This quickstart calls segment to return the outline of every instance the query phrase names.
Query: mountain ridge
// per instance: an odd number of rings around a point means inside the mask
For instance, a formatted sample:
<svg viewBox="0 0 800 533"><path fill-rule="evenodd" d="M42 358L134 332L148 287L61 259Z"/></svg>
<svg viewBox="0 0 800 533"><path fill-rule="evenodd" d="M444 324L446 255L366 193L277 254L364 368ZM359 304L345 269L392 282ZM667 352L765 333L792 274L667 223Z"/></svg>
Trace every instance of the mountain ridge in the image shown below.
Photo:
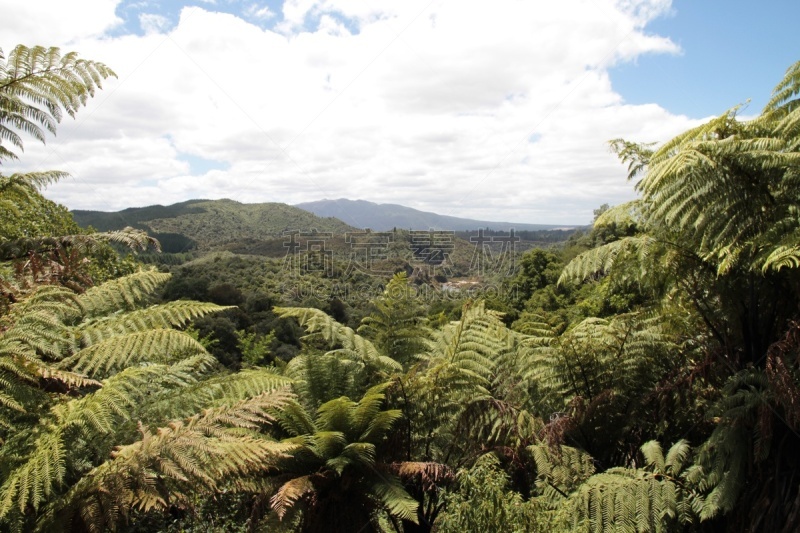
<svg viewBox="0 0 800 533"><path fill-rule="evenodd" d="M567 228L571 229L579 226L486 221L457 217L419 210L398 204L372 202L365 200L354 200L340 198L334 200L326 199L295 204L296 207L306 210L318 216L332 216L354 226L380 231L388 231L393 229L436 230L469 231L489 228L498 231L508 231L512 229L523 231L535 231Z"/></svg>

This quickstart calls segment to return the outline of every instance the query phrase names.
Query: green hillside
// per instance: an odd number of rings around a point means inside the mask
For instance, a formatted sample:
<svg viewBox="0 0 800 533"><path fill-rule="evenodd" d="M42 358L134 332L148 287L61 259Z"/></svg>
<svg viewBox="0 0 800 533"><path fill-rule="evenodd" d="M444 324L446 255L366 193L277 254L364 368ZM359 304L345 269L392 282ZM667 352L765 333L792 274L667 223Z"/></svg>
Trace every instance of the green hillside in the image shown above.
<svg viewBox="0 0 800 533"><path fill-rule="evenodd" d="M91 226L100 231L107 231L132 226L146 231L160 240L165 252L180 252L195 248L208 249L233 243L250 243L248 247L279 238L287 231L308 231L313 230L339 234L356 229L334 218L322 218L301 209L280 203L246 204L227 199L219 200L192 200L167 206L158 205L139 208L131 208L116 212L85 211L81 210L73 211L74 219L82 226Z"/></svg>

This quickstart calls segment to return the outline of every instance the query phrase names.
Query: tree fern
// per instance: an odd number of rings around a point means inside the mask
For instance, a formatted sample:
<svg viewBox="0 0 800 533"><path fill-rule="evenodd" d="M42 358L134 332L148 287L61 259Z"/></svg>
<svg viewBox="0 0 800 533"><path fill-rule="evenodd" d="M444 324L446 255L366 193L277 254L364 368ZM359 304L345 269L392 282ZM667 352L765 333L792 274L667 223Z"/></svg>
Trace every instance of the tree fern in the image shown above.
<svg viewBox="0 0 800 533"><path fill-rule="evenodd" d="M75 313L79 308L72 292L60 287L41 287L13 306L5 316L0 316L0 405L13 411L26 411L25 404L37 401L36 388L40 377L58 380L69 385L88 385L90 380L67 373L62 373L42 358L52 361L60 359L70 344L70 331L61 320L62 316ZM0 408L0 423L7 424L5 412Z"/></svg>
<svg viewBox="0 0 800 533"><path fill-rule="evenodd" d="M301 326L308 331L308 340L322 339L331 349L338 346L344 355L354 358L370 365L380 372L393 372L401 369L399 363L382 353L368 340L362 337L350 328L339 323L322 311L311 308L287 308L275 307L274 312L284 318L291 317L297 319Z"/></svg>
<svg viewBox="0 0 800 533"><path fill-rule="evenodd" d="M443 512L437 521L436 530L446 533L469 531L493 531L500 527L505 531L513 533L524 533L553 531L553 524L548 520L544 511L536 500L524 501L520 494L511 490L508 476L501 468L499 460L492 454L486 454L478 459L471 468L460 470L457 475L458 489L445 493L446 504Z"/></svg>
<svg viewBox="0 0 800 533"><path fill-rule="evenodd" d="M56 171L45 171L43 172L17 173L6 176L0 175L0 207L4 212L17 217L21 216L21 204L28 203L34 203L36 192L47 185L54 183L68 176L66 172ZM2 235L3 239L8 239L10 235Z"/></svg>
<svg viewBox="0 0 800 533"><path fill-rule="evenodd" d="M124 309L132 310L152 296L156 288L164 284L170 279L170 275L150 270L137 273L107 282L99 286L91 288L76 298L86 315L90 317L100 314L104 314L112 310L116 311Z"/></svg>
<svg viewBox="0 0 800 533"><path fill-rule="evenodd" d="M454 446L458 446L454 434L459 425L460 417L472 402L480 402L491 397L490 389L497 364L510 345L509 332L496 313L487 310L481 301L464 307L461 320L449 324L433 334L430 351L420 355L420 360L400 379L405 404L413 407L414 411L408 411L409 422L413 428L408 446L415 450L413 455L423 460L442 462Z"/></svg>
<svg viewBox="0 0 800 533"><path fill-rule="evenodd" d="M191 376L182 368L155 366L131 368L104 382L101 389L84 397L56 406L53 411L54 420L34 442L30 453L23 463L15 467L0 487L0 520L16 506L21 513L29 504L35 509L39 507L43 500L49 498L53 490L64 482L66 467L66 438L74 431L85 436L110 433L120 418L127 419L129 408L143 399L149 391L146 385L192 380Z"/></svg>
<svg viewBox="0 0 800 533"><path fill-rule="evenodd" d="M294 317L308 332L306 350L288 363L285 373L293 382L294 389L307 408L315 409L322 404L339 396L348 396L357 397L363 395L372 385L401 370L401 364L382 353L368 340L357 334L354 330L339 323L322 311L309 308L275 308L275 312L283 318ZM312 347L317 343L330 350L321 354Z"/></svg>
<svg viewBox="0 0 800 533"><path fill-rule="evenodd" d="M798 107L800 90L800 62L794 62L787 70L783 78L775 88L771 97L764 109L765 114L772 113L776 113L780 115L789 115L795 111Z"/></svg>
<svg viewBox="0 0 800 533"><path fill-rule="evenodd" d="M214 304L189 301L177 301L156 305L143 309L139 309L124 313L87 321L79 325L75 329L83 346L89 346L117 336L144 331L156 328L167 328L183 326L191 319L213 312L217 312L228 308Z"/></svg>
<svg viewBox="0 0 800 533"><path fill-rule="evenodd" d="M346 357L339 353L328 353L322 354L305 352L294 357L286 366L284 370L284 375L292 380L293 388L301 400L307 407L315 409L325 402L341 396L357 397L365 392L371 386L374 375L370 368L361 361Z"/></svg>
<svg viewBox="0 0 800 533"><path fill-rule="evenodd" d="M22 148L22 140L18 132L25 132L40 141L45 142L45 130L55 134L56 124L61 120L63 112L73 116L101 86L103 80L116 74L102 63L81 59L73 52L62 56L58 48L28 47L19 44L6 57L0 49L0 141L5 141L18 148ZM17 158L16 154L0 144L0 159Z"/></svg>
<svg viewBox="0 0 800 533"><path fill-rule="evenodd" d="M31 253L41 254L62 249L68 249L77 253L88 255L101 250L102 245L110 243L120 245L133 251L145 251L150 248L160 252L160 246L156 240L149 236L143 231L127 227L122 230L99 233L63 235L59 236L35 236L0 240L0 259L8 260L22 258Z"/></svg>
<svg viewBox="0 0 800 533"><path fill-rule="evenodd" d="M409 496L389 466L382 463L377 455L377 449L401 414L399 410L383 410L387 383L370 388L358 403L342 396L321 405L314 416L297 403L288 405L276 414L277 423L291 436L282 441L297 447L288 453L288 458L279 461L275 478L275 489L270 501L271 507L281 518L291 510L302 506L301 530L305 531L346 530L368 527L376 520L375 513L382 511L398 519L416 522L418 502Z"/></svg>
<svg viewBox="0 0 800 533"><path fill-rule="evenodd" d="M640 268L639 280L661 286L662 308L683 315L683 334L698 355L690 372L704 374L704 388L720 395L708 414L706 441L698 446L693 466L681 472L676 486L693 487L690 498L677 498L674 515L679 521L688 515L730 530L792 530L798 526L797 493L792 481L798 472L783 459L783 447L797 444L795 393L797 388L796 351L793 347L774 356L784 334L789 334L798 309L798 261L800 154L800 110L798 95L800 63L793 64L777 87L760 117L746 121L739 120L737 107L672 139L653 151L624 141L615 144L624 162L630 164L631 176L642 176L635 186L641 194L636 213L640 234L634 238L657 243L646 248L647 256L615 242L581 256L565 270L562 280L578 280ZM652 491L665 490L669 482L646 473L658 474L660 468L643 469L609 470L587 485L580 505L588 526L657 529L663 518L674 516L651 497L633 521L616 522L609 510L624 507L626 499L616 500L617 491L638 491L649 482ZM537 351L552 354L553 340L549 339ZM644 348L652 339L642 338Z"/></svg>
<svg viewBox="0 0 800 533"><path fill-rule="evenodd" d="M179 389L162 391L143 408L142 418L162 422L187 417L203 409L229 405L289 385L291 380L268 369L251 369L233 373L226 373L212 376Z"/></svg>
<svg viewBox="0 0 800 533"><path fill-rule="evenodd" d="M222 489L237 490L240 480L266 471L295 446L278 443L260 435L260 430L274 420L269 412L282 406L289 398L285 390L278 389L245 399L233 404L206 410L185 420L173 422L153 432L140 424L140 440L115 450L112 459L88 472L63 498L50 506L40 524L49 527L56 520L72 519L77 514L91 531L113 528L120 519L129 515L132 510L148 511L189 505L189 495L201 491L212 493Z"/></svg>
<svg viewBox="0 0 800 533"><path fill-rule="evenodd" d="M589 457L565 446L555 450L543 445L531 447L538 471L537 485L544 498L563 520L568 520L573 530L598 532L609 531L629 531L633 532L672 531L681 524L692 523L696 518L693 512L693 504L697 498L694 486L686 477L691 451L686 441L680 441L671 448L665 457L659 444L654 440L641 447L646 465L642 468L615 467L600 473L595 473Z"/></svg>
<svg viewBox="0 0 800 533"><path fill-rule="evenodd" d="M110 338L83 349L61 362L61 366L93 377L113 374L126 367L144 362L168 363L195 354L205 353L205 348L190 336L176 330L159 328Z"/></svg>
<svg viewBox="0 0 800 533"><path fill-rule="evenodd" d="M190 318L222 309L215 305L184 301L136 310L135 305L148 302L165 277L154 273L142 273L75 295L61 288L47 287L34 291L13 306L2 319L4 326L0 340L0 408L7 412L41 408L39 430L28 432L22 418L15 424L7 424L5 445L0 451L5 468L0 489L0 521L22 527L48 502L58 501L92 466L101 466L115 444L126 444L134 438L134 419L159 423L212 407L221 410L273 390L288 380L265 371L254 371L205 382L217 363L197 342L184 332L169 329L173 325L182 325ZM247 454L264 448L252 437L241 436L240 448L214 434L214 439L222 439L212 463L221 468L218 455L224 453L243 470L251 460ZM51 394L49 398L36 392L41 378L60 382L65 395ZM172 461L178 467L190 469L194 457L206 457L207 445L198 440L196 450L188 450L189 462ZM247 429L235 420L247 421L246 413L240 410L230 415L228 422L238 430ZM176 430L173 441L176 450L183 449L184 443ZM165 470L176 467L165 461ZM254 417L247 423L260 424ZM145 490L143 498L154 496ZM99 379L91 380L83 372Z"/></svg>
<svg viewBox="0 0 800 533"><path fill-rule="evenodd" d="M418 354L426 351L429 331L425 325L421 307L414 299L410 290L408 278L404 272L395 275L387 285L384 294L370 302L374 312L363 318L358 332L372 337L380 350L394 360L407 364Z"/></svg>

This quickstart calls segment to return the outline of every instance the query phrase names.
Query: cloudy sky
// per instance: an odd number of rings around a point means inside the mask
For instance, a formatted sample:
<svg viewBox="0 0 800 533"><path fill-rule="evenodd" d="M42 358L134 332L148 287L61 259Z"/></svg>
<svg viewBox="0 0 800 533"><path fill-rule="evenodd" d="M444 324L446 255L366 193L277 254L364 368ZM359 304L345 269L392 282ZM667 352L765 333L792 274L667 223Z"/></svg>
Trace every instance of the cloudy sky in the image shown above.
<svg viewBox="0 0 800 533"><path fill-rule="evenodd" d="M456 216L535 223L589 223L594 208L631 199L635 193L606 141L619 137L640 141L663 141L709 117L751 99L743 114L757 114L789 64L800 58L796 24L800 16L800 1L774 0L762 3L726 0L357 0L188 0L184 1L82 0L78 2L0 0L0 47L7 52L16 44L56 46L108 64L118 74L74 120L66 118L44 147L29 139L18 163L5 163L2 172L54 169L66 170L73 177L49 188L46 195L74 209L110 210L198 198L229 198L243 202L276 201L290 203L341 197L396 203Z"/></svg>

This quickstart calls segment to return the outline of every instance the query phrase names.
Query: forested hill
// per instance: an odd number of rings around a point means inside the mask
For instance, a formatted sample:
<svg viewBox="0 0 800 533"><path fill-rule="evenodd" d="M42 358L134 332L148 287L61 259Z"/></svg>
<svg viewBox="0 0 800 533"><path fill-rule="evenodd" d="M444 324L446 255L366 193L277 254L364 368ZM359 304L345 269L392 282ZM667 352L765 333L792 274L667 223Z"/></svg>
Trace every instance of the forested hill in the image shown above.
<svg viewBox="0 0 800 533"><path fill-rule="evenodd" d="M507 231L511 229L522 231L548 230L564 227L554 225L483 221L443 215L422 211L396 204L380 204L362 200L337 199L333 200L322 200L297 204L298 207L322 217L335 217L355 226L381 231L387 231L393 228L423 230L431 229L461 231L468 231L488 228L498 231Z"/></svg>
<svg viewBox="0 0 800 533"><path fill-rule="evenodd" d="M167 206L157 205L111 212L76 210L72 213L77 223L83 227L91 226L100 231L117 230L129 226L145 230L160 240L165 251L180 251L196 247L207 248L225 243L270 240L282 236L285 231L292 230L308 231L312 229L339 234L356 229L335 218L317 216L299 208L280 203L261 203L247 204L227 199L219 200L192 200Z"/></svg>

